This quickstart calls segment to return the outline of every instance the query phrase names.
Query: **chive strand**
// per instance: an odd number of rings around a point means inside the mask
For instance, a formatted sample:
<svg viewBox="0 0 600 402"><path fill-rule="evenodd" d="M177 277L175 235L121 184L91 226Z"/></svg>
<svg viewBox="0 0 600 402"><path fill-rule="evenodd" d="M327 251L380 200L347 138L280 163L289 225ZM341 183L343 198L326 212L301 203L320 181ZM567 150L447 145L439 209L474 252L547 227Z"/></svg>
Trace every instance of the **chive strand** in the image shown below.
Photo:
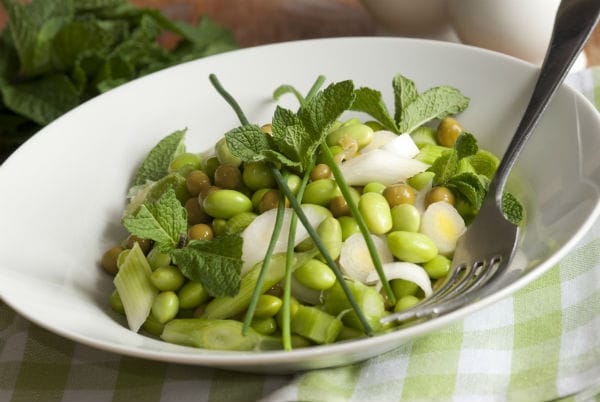
<svg viewBox="0 0 600 402"><path fill-rule="evenodd" d="M353 309L356 313L364 328L367 335L372 336L372 329L368 323L364 314L358 305L343 276L337 265L333 260L315 230L309 222L300 205L282 177L281 173L273 164L269 164L272 172L280 188L288 198L292 207L305 227L308 233L325 259L327 263L333 271L345 294Z"/></svg>
<svg viewBox="0 0 600 402"><path fill-rule="evenodd" d="M248 120L240 106L227 90L225 90L218 79L215 74L211 73L209 76L209 80L217 91L225 100L232 108L236 114L242 125L246 125L249 124L249 120Z"/></svg>
<svg viewBox="0 0 600 402"><path fill-rule="evenodd" d="M319 75L307 94L306 99L305 97L305 102L309 102L316 94L323 84L326 78L324 75Z"/></svg>
<svg viewBox="0 0 600 402"><path fill-rule="evenodd" d="M331 169L337 183L356 221L365 240L368 249L376 270L391 304L395 306L396 298L387 279L383 270L381 260L378 254L368 228L364 219L360 213L351 195L349 187L345 180L341 171L334 159L329 147L324 142L321 146L321 150L326 162Z"/></svg>
<svg viewBox="0 0 600 402"><path fill-rule="evenodd" d="M243 327L243 334L245 335L250 325L253 318L261 291L274 249L282 228L285 209L285 198L283 194L281 194L279 200L274 228L261 268L245 317Z"/></svg>
<svg viewBox="0 0 600 402"><path fill-rule="evenodd" d="M297 214L293 211L290 222L290 228L287 247L286 258L286 267L284 279L283 299L282 310L282 342L285 350L291 350L291 314L290 310L291 298L291 280L294 250L295 237L298 220ZM295 200L300 204L309 179L313 163L306 171L304 175Z"/></svg>

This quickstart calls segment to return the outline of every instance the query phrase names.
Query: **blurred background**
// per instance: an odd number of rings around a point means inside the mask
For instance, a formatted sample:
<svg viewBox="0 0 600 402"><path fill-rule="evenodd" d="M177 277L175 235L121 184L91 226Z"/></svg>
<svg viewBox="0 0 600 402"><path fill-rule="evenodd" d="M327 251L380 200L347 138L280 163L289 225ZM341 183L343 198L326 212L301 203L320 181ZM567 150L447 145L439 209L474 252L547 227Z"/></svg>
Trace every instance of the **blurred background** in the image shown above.
<svg viewBox="0 0 600 402"><path fill-rule="evenodd" d="M334 0L130 0L135 5L159 8L170 18L195 23L201 15L208 15L216 22L232 30L240 46L245 47L276 42L320 37L375 35L394 35L424 37L464 42L501 51L536 62L545 49L550 28L549 24L558 4L557 0ZM597 28L585 49L584 65L600 65L600 29ZM0 5L0 28L6 24L6 14ZM164 41L174 40L167 37Z"/></svg>

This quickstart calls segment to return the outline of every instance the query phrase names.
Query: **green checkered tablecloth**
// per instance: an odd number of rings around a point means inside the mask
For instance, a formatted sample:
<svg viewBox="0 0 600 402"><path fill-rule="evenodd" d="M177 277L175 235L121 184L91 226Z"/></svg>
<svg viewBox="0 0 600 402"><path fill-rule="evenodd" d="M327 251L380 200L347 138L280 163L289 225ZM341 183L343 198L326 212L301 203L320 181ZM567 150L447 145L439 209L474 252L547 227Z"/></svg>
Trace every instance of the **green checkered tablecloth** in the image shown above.
<svg viewBox="0 0 600 402"><path fill-rule="evenodd" d="M199 401L415 401L424 400L489 401L542 401L558 399L573 400L600 400L593 392L572 396L600 380L600 222L579 243L571 253L543 276L515 294L440 331L405 345L396 350L359 364L284 376L243 374L207 368L141 360L117 355L87 347L62 338L28 322L0 301L0 401ZM600 107L600 68L582 71L569 77L569 82Z"/></svg>

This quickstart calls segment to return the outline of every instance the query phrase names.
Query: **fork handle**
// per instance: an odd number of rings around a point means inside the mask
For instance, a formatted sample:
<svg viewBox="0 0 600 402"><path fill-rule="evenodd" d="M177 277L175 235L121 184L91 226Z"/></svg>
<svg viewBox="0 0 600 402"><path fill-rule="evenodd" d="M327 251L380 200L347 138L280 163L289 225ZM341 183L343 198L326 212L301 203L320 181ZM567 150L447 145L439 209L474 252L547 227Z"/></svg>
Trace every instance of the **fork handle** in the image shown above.
<svg viewBox="0 0 600 402"><path fill-rule="evenodd" d="M562 0L557 11L552 34L547 53L540 69L539 76L529 103L491 183L488 193L494 196L497 205L501 205L501 197L510 171L523 147L526 143L553 95L573 64L598 21L600 13L600 0Z"/></svg>

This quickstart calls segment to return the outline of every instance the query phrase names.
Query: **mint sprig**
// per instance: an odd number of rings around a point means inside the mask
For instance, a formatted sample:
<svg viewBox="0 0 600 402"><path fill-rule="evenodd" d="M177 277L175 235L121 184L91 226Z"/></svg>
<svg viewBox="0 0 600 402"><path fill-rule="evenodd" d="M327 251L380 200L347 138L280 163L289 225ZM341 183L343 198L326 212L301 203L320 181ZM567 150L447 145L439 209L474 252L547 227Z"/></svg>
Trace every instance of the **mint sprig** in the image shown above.
<svg viewBox="0 0 600 402"><path fill-rule="evenodd" d="M173 159L178 155L185 152L184 138L187 130L178 130L164 138L153 148L139 166L132 180L132 186L142 185L149 181L157 181L164 177L168 174L168 168Z"/></svg>

